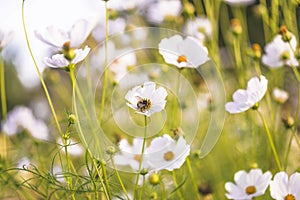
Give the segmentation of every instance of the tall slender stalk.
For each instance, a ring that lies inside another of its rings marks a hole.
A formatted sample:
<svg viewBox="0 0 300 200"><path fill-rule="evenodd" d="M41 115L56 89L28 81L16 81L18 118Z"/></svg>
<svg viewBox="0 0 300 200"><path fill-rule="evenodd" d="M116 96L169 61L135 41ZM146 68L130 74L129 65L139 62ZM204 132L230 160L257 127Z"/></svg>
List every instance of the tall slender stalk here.
<svg viewBox="0 0 300 200"><path fill-rule="evenodd" d="M30 55L34 63L35 68L37 72L41 83L43 88L48 102L53 116L58 130L60 135L63 136L62 130L58 121L58 120L53 104L50 96L46 85L44 81L43 77L38 66L32 51L28 36L25 21L25 8L24 10L25 4L25 0L23 0L22 3L22 23L25 36L27 46L30 53Z"/></svg>
<svg viewBox="0 0 300 200"><path fill-rule="evenodd" d="M106 15L105 24L105 53L104 70L104 78L103 89L102 93L101 102L99 118L99 124L103 123L102 122L104 110L105 104L106 92L107 88L108 76L108 67L107 69L108 61L108 17L109 19L108 6L107 1L105 1L105 11Z"/></svg>
<svg viewBox="0 0 300 200"><path fill-rule="evenodd" d="M144 122L145 126L143 139L142 148L140 159L138 173L136 179L134 194L134 199L137 199L138 189L138 183L140 175L142 169L142 165L143 159L145 148L147 133L147 117L145 114L144 118Z"/></svg>
<svg viewBox="0 0 300 200"><path fill-rule="evenodd" d="M281 166L280 162L276 149L273 139L266 122L263 116L259 110L257 110L257 112L262 121L265 128L268 139L273 153L279 172L280 171L282 170L282 166Z"/></svg>

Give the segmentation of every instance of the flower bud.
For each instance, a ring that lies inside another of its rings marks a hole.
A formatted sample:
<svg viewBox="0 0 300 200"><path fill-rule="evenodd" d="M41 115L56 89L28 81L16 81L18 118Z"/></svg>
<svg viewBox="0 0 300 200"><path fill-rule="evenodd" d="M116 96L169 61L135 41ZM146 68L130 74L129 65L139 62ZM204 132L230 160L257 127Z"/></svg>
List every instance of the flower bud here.
<svg viewBox="0 0 300 200"><path fill-rule="evenodd" d="M114 146L108 146L106 152L107 154L111 155L115 154L116 150L115 150Z"/></svg>
<svg viewBox="0 0 300 200"><path fill-rule="evenodd" d="M281 26L279 30L279 34L282 36L282 40L285 42L290 42L292 38L292 35L288 30L286 26Z"/></svg>
<svg viewBox="0 0 300 200"><path fill-rule="evenodd" d="M76 116L73 114L69 114L68 116L68 120L69 124L75 124L76 120Z"/></svg>
<svg viewBox="0 0 300 200"><path fill-rule="evenodd" d="M189 3L191 2L186 2L184 5L184 10L189 16L193 16L195 11L195 9L193 5L194 4Z"/></svg>
<svg viewBox="0 0 300 200"><path fill-rule="evenodd" d="M285 116L287 117L283 117L282 120L282 121L287 129L289 129L293 127L295 123L294 118L290 116Z"/></svg>
<svg viewBox="0 0 300 200"><path fill-rule="evenodd" d="M233 18L233 20L232 18L230 22L231 24L231 30L234 35L237 36L242 34L242 27L239 19L235 18Z"/></svg>
<svg viewBox="0 0 300 200"><path fill-rule="evenodd" d="M259 44L255 43L252 45L253 55L253 57L255 60L259 60L261 57L261 48Z"/></svg>
<svg viewBox="0 0 300 200"><path fill-rule="evenodd" d="M64 133L62 137L64 139L62 140L66 140L70 139L70 134L71 133L67 132L65 133Z"/></svg>
<svg viewBox="0 0 300 200"><path fill-rule="evenodd" d="M156 192L152 192L150 196L150 199L153 200L157 200L158 198L158 196Z"/></svg>
<svg viewBox="0 0 300 200"><path fill-rule="evenodd" d="M149 178L149 183L152 185L156 185L160 183L160 176L156 173L154 173L150 175Z"/></svg>
<svg viewBox="0 0 300 200"><path fill-rule="evenodd" d="M280 60L284 62L290 59L290 55L289 51L284 51L280 56Z"/></svg>
<svg viewBox="0 0 300 200"><path fill-rule="evenodd" d="M148 169L144 168L140 171L140 174L144 176L145 175L148 173Z"/></svg>

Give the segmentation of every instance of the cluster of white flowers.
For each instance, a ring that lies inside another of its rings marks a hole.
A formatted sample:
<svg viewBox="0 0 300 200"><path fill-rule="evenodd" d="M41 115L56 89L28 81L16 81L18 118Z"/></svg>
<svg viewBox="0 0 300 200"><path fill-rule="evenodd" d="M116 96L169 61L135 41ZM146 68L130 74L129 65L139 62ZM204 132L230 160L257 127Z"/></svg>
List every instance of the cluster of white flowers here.
<svg viewBox="0 0 300 200"><path fill-rule="evenodd" d="M48 128L45 123L41 120L36 118L33 114L32 110L26 107L22 106L18 106L8 113L7 120L3 122L1 127L3 132L11 136L21 132L22 130L26 130L27 131L35 138L42 140L48 140L49 138L49 132Z"/></svg>
<svg viewBox="0 0 300 200"><path fill-rule="evenodd" d="M273 199L280 200L293 200L300 199L300 192L299 188L300 184L300 173L296 172L289 178L286 172L279 172L275 175L273 180L271 182L272 176L271 172L268 171L263 174L261 169L253 169L248 173L243 170L235 173L234 178L236 184L229 182L225 183L225 188L227 191L226 197L229 199L239 200L243 199L244 200L251 200L255 197L261 196L265 194L267 188L270 186L270 192Z"/></svg>
<svg viewBox="0 0 300 200"><path fill-rule="evenodd" d="M90 33L90 26L87 20L79 20L72 26L71 30L67 32L56 27L52 26L47 27L46 32L42 33L38 31L35 32L36 37L54 49L56 54L51 57L46 57L44 60L45 64L51 67L55 68L59 68L66 67L71 64L75 64L85 59L91 49L87 46L83 49L78 49L86 39ZM57 55L57 51L59 52Z"/></svg>
<svg viewBox="0 0 300 200"><path fill-rule="evenodd" d="M185 161L190 152L190 147L181 135L177 141L171 138L169 135L165 134L152 140L151 144L146 148L142 159L141 168L151 170L157 171L165 169L171 171L180 168ZM133 141L132 147L126 139L122 139L119 144L120 153L114 156L115 163L122 166L124 165L128 165L134 170L138 170L141 156L142 147L143 139L135 138Z"/></svg>

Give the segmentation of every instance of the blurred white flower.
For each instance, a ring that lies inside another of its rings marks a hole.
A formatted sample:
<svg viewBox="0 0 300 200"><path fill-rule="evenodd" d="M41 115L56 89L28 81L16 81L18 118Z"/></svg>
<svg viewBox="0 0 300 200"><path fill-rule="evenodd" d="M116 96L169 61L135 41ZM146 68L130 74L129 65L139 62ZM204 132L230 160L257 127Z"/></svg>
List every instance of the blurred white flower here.
<svg viewBox="0 0 300 200"><path fill-rule="evenodd" d="M5 33L1 31L0 32L0 51L11 41L13 36L13 32Z"/></svg>
<svg viewBox="0 0 300 200"><path fill-rule="evenodd" d="M147 116L148 117L154 113L162 111L164 109L166 102L165 98L167 97L167 91L162 87L158 87L156 90L156 84L153 82L147 82L142 85L138 86L136 86L129 91L127 93L125 97L127 101L127 105L136 111L136 113L142 114Z"/></svg>
<svg viewBox="0 0 300 200"><path fill-rule="evenodd" d="M60 51L61 50L68 44L68 48L77 48L81 46L82 44L86 39L90 33L91 29L89 24L87 20L81 19L76 22L69 31L65 31L59 28L54 26L50 26L46 28L46 32L42 33L43 32L35 31L35 36L43 42L51 46Z"/></svg>
<svg viewBox="0 0 300 200"><path fill-rule="evenodd" d="M288 179L288 175L284 172L278 172L274 177L273 181L270 182L270 192L273 199L280 200L296 200L300 199L300 173L296 172L289 177Z"/></svg>
<svg viewBox="0 0 300 200"><path fill-rule="evenodd" d="M142 149L143 139L141 138L135 138L134 137L132 147L126 139L122 139L119 143L120 153L116 154L114 157L114 161L116 165L126 166L127 165L131 167L133 169L137 171L139 170L139 163L141 159L141 155ZM147 163L147 148L145 148L141 166L141 169L148 168L149 166Z"/></svg>
<svg viewBox="0 0 300 200"><path fill-rule="evenodd" d="M298 63L294 55L294 50L296 50L297 43L296 38L293 34L291 34L292 38L290 42L290 45L288 42L284 42L281 35L277 35L272 41L265 46L265 53L262 58L262 62L266 65L271 68L276 68L284 66L285 64L291 66L298 66Z"/></svg>
<svg viewBox="0 0 300 200"><path fill-rule="evenodd" d="M71 139L70 138L67 142L67 149L69 154L74 156L78 156L83 155L84 150L82 146L76 142L75 142ZM57 143L61 145L62 148L61 148L63 152L65 152L65 148L63 147L63 143L60 137L57 142Z"/></svg>
<svg viewBox="0 0 300 200"><path fill-rule="evenodd" d="M239 6L244 5L244 6L253 4L254 2L255 4L255 0L223 0L228 4L234 6Z"/></svg>
<svg viewBox="0 0 300 200"><path fill-rule="evenodd" d="M132 0L124 2L124 0L111 0L113 1L108 1L108 8L111 9L119 11L126 11L134 9L140 4L144 1L142 0Z"/></svg>
<svg viewBox="0 0 300 200"><path fill-rule="evenodd" d="M18 133L24 129L30 133L34 138L42 140L48 140L49 138L49 132L48 128L45 123L41 120L40 119L36 119L32 112L33 111L28 108L23 106L18 106L13 109L13 110L9 112L6 120L2 125L2 131L9 135L10 136L14 135Z"/></svg>
<svg viewBox="0 0 300 200"><path fill-rule="evenodd" d="M179 16L182 8L181 1L179 0L161 0L154 3L152 3L148 5L147 13L147 17L148 21L155 24L159 24L164 21L165 18L170 17L175 17Z"/></svg>
<svg viewBox="0 0 300 200"><path fill-rule="evenodd" d="M56 180L62 183L65 183L65 179L64 174L61 167L57 165L56 164L53 168L51 174L52 172L54 177L55 175Z"/></svg>
<svg viewBox="0 0 300 200"><path fill-rule="evenodd" d="M265 94L267 90L267 88L268 80L262 75L261 74L260 78L256 77L251 78L248 82L247 86L247 90L242 89L238 89L233 95L233 102L230 102L226 103L225 107L228 112L232 114L237 113L243 112L251 108L262 99Z"/></svg>
<svg viewBox="0 0 300 200"><path fill-rule="evenodd" d="M147 150L149 156L148 161L152 168L157 171L165 169L171 171L175 169L177 169L181 167L185 161L186 157L189 155L190 151L190 147L182 136L179 137L178 141L176 141L169 136L169 135L166 134L161 137L156 137L158 138L153 139L150 145Z"/></svg>
<svg viewBox="0 0 300 200"><path fill-rule="evenodd" d="M285 103L289 97L289 93L276 87L273 90L273 97L275 101L281 104Z"/></svg>
<svg viewBox="0 0 300 200"><path fill-rule="evenodd" d="M123 18L119 18L112 20L110 19L108 22L108 33L109 35L116 34L120 34L124 32L125 31L126 23L125 19ZM92 36L99 42L103 41L105 38L105 31L106 27L105 26L105 22L97 25L96 27L92 32ZM108 2L113 2L111 1L110 1Z"/></svg>
<svg viewBox="0 0 300 200"><path fill-rule="evenodd" d="M227 192L226 196L228 199L241 200L251 200L255 197L260 196L264 194L271 180L272 176L271 172L268 171L263 174L261 169L251 169L249 173L243 170L236 172L234 176L235 184L231 182L227 182L225 185L225 188Z"/></svg>
<svg viewBox="0 0 300 200"><path fill-rule="evenodd" d="M197 38L202 44L206 36L208 39L212 34L212 28L210 20L206 17L197 17L195 18L187 21L184 32L188 35L192 36L196 38Z"/></svg>
<svg viewBox="0 0 300 200"><path fill-rule="evenodd" d="M159 44L159 52L163 57L166 63L175 65L179 68L185 67L192 68L196 68L200 65L203 64L209 60L208 52L206 48L199 43L195 38L189 37L188 37L184 39L179 35L174 35L173 37L167 38L162 39L160 43Z"/></svg>
<svg viewBox="0 0 300 200"><path fill-rule="evenodd" d="M90 49L87 45L84 49L74 49L73 53L74 53L73 58L67 58L65 54L56 54L51 57L52 58L46 57L44 59L44 63L48 66L54 68L63 68L68 66L71 64L76 64L81 61L84 60L90 51Z"/></svg>

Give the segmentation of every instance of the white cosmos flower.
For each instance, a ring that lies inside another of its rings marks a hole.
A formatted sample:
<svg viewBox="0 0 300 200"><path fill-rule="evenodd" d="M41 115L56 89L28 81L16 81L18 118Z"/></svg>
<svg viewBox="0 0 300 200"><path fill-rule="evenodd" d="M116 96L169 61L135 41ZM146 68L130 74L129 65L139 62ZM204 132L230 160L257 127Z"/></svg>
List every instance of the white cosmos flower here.
<svg viewBox="0 0 300 200"><path fill-rule="evenodd" d="M52 58L46 57L45 56L44 63L48 66L54 68L61 68L66 67L71 64L76 64L81 61L85 59L88 54L90 50L91 49L87 46L83 49L75 49L74 52L75 57L70 60L66 58L64 54L56 54L51 57Z"/></svg>
<svg viewBox="0 0 300 200"><path fill-rule="evenodd" d="M23 106L18 106L13 109L13 110L9 112L6 120L2 124L2 131L7 134L11 136L16 134L20 132L25 129L26 130L31 134L34 138L42 140L48 140L49 138L49 132L48 128L44 122L42 120L35 118L32 111L28 108Z"/></svg>
<svg viewBox="0 0 300 200"><path fill-rule="evenodd" d="M298 63L295 57L293 52L296 48L297 44L296 37L292 34L291 33L292 38L290 42L290 45L288 42L284 42L281 35L277 35L272 41L265 46L265 53L262 58L262 62L266 65L271 68L276 68L284 66L285 64L291 66L298 66Z"/></svg>
<svg viewBox="0 0 300 200"><path fill-rule="evenodd" d="M225 107L228 112L233 114L234 113L238 113L243 112L251 108L262 99L265 94L267 90L267 88L268 80L262 75L261 74L260 78L256 77L251 78L248 82L246 90L242 89L238 89L233 95L233 102L230 102L226 103Z"/></svg>
<svg viewBox="0 0 300 200"><path fill-rule="evenodd" d="M116 165L126 166L127 165L131 167L133 169L137 171L139 170L139 164L141 157L142 148L143 140L142 138L135 138L133 139L133 143L131 146L129 143L126 139L122 139L119 143L120 153L116 154L114 157L114 161ZM145 148L141 166L141 169L146 168L150 167L149 166L147 163L147 148Z"/></svg>
<svg viewBox="0 0 300 200"><path fill-rule="evenodd" d="M206 17L196 17L195 19L189 20L188 21L185 28L185 33L196 38L203 43L203 41L205 38L206 37L210 37L212 34L212 28L210 20Z"/></svg>
<svg viewBox="0 0 300 200"><path fill-rule="evenodd" d="M285 103L289 97L289 93L283 90L276 87L273 89L273 93L272 94L275 101L281 104Z"/></svg>
<svg viewBox="0 0 300 200"><path fill-rule="evenodd" d="M159 24L164 21L165 18L168 17L177 17L180 13L182 8L181 1L179 0L161 0L159 1L158 1L149 5L148 6L147 13L147 17L148 21L155 24Z"/></svg>
<svg viewBox="0 0 300 200"><path fill-rule="evenodd" d="M65 45L67 45L72 48L77 48L81 46L82 44L86 39L90 33L91 29L89 24L87 20L81 19L76 22L69 31L65 31L59 28L54 26L50 26L46 28L46 31L42 33L43 32L35 31L35 36L43 42L53 47L58 50L62 50L63 49Z"/></svg>
<svg viewBox="0 0 300 200"><path fill-rule="evenodd" d="M11 41L13 36L13 32L5 33L1 31L0 32L0 51Z"/></svg>
<svg viewBox="0 0 300 200"><path fill-rule="evenodd" d="M161 137L156 137L158 138L153 139L150 145L147 150L149 156L148 161L152 168L157 171L165 169L171 171L175 169L177 169L181 167L185 161L186 157L189 155L190 151L190 147L182 136L181 135L177 141L176 141L169 136L169 135L166 134Z"/></svg>
<svg viewBox="0 0 300 200"><path fill-rule="evenodd" d="M166 102L165 98L167 97L167 91L162 87L160 87L156 88L156 84L153 82L146 82L142 85L133 87L126 95L125 98L128 102L127 101L127 105L136 111L136 113L142 114L147 116L148 117L154 113L162 111L164 109Z"/></svg>
<svg viewBox="0 0 300 200"><path fill-rule="evenodd" d="M108 34L110 35L120 33L118 34L125 32L126 22L124 18L116 18L118 19L110 20L108 22ZM95 39L99 42L103 41L105 38L105 22L103 23L101 23L93 30L92 35Z"/></svg>
<svg viewBox="0 0 300 200"><path fill-rule="evenodd" d="M189 37L188 37L184 39L179 35L174 35L173 37L167 38L162 39L160 43L159 44L159 52L163 57L166 63L175 65L179 68L185 67L194 68L198 67L199 65L203 64L209 60L208 52L206 48L199 43L195 38Z"/></svg>
<svg viewBox="0 0 300 200"><path fill-rule="evenodd" d="M243 170L236 172L234 176L235 184L231 182L227 182L225 185L225 188L227 192L226 196L228 199L241 200L252 200L252 198L263 195L265 192L271 180L272 176L271 172L268 171L263 174L261 169L251 169L249 173Z"/></svg>
<svg viewBox="0 0 300 200"><path fill-rule="evenodd" d="M225 0L226 3L233 6L239 6L244 5L244 6L253 4L254 2L255 4L255 0Z"/></svg>
<svg viewBox="0 0 300 200"><path fill-rule="evenodd" d="M280 200L296 200L300 199L300 173L297 172L293 174L288 179L288 175L284 172L278 172L274 177L273 181L271 181L270 186L270 192L273 199Z"/></svg>

